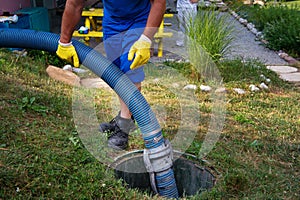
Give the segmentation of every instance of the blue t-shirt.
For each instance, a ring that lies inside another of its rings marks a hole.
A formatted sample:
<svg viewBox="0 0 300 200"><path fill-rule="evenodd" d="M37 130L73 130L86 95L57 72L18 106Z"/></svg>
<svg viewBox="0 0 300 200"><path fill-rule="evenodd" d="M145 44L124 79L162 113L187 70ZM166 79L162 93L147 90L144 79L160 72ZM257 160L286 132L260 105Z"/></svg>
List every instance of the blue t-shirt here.
<svg viewBox="0 0 300 200"><path fill-rule="evenodd" d="M148 15L151 6L150 4L150 0L103 0L104 8L104 16L109 17L115 19L125 19L136 18L140 16Z"/></svg>
<svg viewBox="0 0 300 200"><path fill-rule="evenodd" d="M133 26L135 26L135 28L139 28L144 27L148 17L150 11L151 5L150 0L103 0L104 10L104 16L102 25L104 34L108 34L109 35L128 30ZM141 26L137 27L139 23Z"/></svg>

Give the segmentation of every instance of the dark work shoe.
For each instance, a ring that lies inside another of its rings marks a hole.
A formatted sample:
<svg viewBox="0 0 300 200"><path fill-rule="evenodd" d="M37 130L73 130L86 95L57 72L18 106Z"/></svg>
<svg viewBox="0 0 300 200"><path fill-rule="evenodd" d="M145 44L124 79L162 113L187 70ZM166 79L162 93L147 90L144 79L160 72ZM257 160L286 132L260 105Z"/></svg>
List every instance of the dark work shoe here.
<svg viewBox="0 0 300 200"><path fill-rule="evenodd" d="M129 119L123 118L118 114L115 118L108 123L102 123L99 128L101 132L105 132L109 133L108 140L108 146L114 149L121 150L123 150L127 148L128 144L128 136L130 131L134 128L136 128L135 124L133 119Z"/></svg>
<svg viewBox="0 0 300 200"><path fill-rule="evenodd" d="M124 119L120 117L120 112L118 115L109 122L101 123L99 127L99 131L104 133L104 132L108 133L106 132L113 132L115 129L116 125L116 121L119 119ZM132 116L132 118L131 119L126 121L125 123L128 123L129 128L129 132L131 132L137 129L136 124L135 126L135 121Z"/></svg>
<svg viewBox="0 0 300 200"><path fill-rule="evenodd" d="M128 144L128 134L124 132L120 129L117 127L116 127L114 132L110 135L108 137L108 147L118 150L125 150L127 148Z"/></svg>

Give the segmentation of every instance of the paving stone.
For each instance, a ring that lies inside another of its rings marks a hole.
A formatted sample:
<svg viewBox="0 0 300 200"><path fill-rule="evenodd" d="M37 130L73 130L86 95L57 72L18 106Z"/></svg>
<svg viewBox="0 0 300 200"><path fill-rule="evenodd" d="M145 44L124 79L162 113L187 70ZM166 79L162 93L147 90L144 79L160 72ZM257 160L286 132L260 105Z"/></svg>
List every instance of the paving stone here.
<svg viewBox="0 0 300 200"><path fill-rule="evenodd" d="M72 86L80 86L80 77L78 76L74 73L70 71L61 69L61 68L55 66L49 65L46 70L46 71L51 78L65 83Z"/></svg>
<svg viewBox="0 0 300 200"><path fill-rule="evenodd" d="M299 72L297 73L293 73L281 74L280 77L284 80L291 82L300 82L300 74Z"/></svg>
<svg viewBox="0 0 300 200"><path fill-rule="evenodd" d="M288 66L267 66L267 68L277 73L282 74L297 72L298 70L297 68Z"/></svg>
<svg viewBox="0 0 300 200"><path fill-rule="evenodd" d="M84 78L86 79L81 79L80 82L81 86L88 88L102 88L106 89L111 90L111 89L108 84L104 82L101 78Z"/></svg>

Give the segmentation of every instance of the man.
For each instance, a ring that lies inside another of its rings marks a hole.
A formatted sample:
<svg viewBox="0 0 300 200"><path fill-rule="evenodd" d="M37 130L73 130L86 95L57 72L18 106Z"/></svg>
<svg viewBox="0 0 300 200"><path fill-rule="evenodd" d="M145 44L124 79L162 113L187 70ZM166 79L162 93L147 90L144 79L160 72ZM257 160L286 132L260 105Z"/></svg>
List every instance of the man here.
<svg viewBox="0 0 300 200"><path fill-rule="evenodd" d="M191 20L195 18L197 14L197 9L198 1L200 0L177 0L176 9L178 13L177 16L179 26L178 37L176 41L176 45L179 46L184 46L185 40L185 35L187 26L191 21Z"/></svg>
<svg viewBox="0 0 300 200"><path fill-rule="evenodd" d="M103 23L102 23L104 38L104 47L108 58L122 70L135 85L141 91L141 83L144 79L144 73L142 65L146 64L150 57L150 52L151 42L163 18L166 7L166 0L103 0L104 12ZM75 49L70 41L75 27L81 18L81 13L84 6L84 0L67 0L65 9L62 20L61 35L57 51L57 55L63 59L72 60L75 67L79 66L77 54ZM120 105L120 112L115 118L108 123L102 123L99 128L101 132L110 132L111 134L108 138L108 146L120 150L125 149L128 145L128 135L131 129L135 128L134 120L131 113L125 103L119 97Z"/></svg>

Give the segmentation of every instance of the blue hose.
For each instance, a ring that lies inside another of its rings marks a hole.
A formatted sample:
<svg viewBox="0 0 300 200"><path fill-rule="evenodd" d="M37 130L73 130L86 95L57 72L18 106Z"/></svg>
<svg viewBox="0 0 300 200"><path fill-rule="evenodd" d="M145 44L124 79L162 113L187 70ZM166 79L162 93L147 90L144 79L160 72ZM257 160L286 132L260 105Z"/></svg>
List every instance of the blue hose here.
<svg viewBox="0 0 300 200"><path fill-rule="evenodd" d="M153 149L164 145L165 141L162 135L160 126L156 118L149 105L143 96L134 85L120 69L98 52L74 39L73 44L76 49L80 62L81 63L88 68L102 79L120 96L134 116L139 127L143 135L146 149ZM42 50L50 52L56 52L59 37L57 34L26 29L16 29L0 28L0 47L15 48L24 48ZM160 172L156 172L155 176L158 193L162 196L170 198L178 198L178 193L172 168Z"/></svg>

